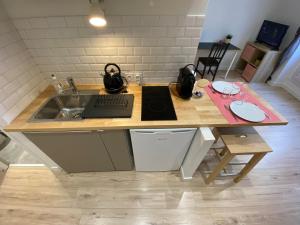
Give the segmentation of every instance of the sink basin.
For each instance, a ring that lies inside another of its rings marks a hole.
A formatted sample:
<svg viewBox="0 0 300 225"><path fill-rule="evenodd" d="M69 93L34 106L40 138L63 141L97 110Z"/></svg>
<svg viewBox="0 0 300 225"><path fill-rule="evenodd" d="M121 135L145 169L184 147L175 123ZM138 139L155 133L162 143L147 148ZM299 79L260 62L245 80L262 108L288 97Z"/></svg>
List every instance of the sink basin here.
<svg viewBox="0 0 300 225"><path fill-rule="evenodd" d="M80 120L82 119L81 115L93 94L92 93L88 94L80 93L77 95L60 95L52 97L31 117L30 122L54 121L69 121ZM95 95L99 93L94 93Z"/></svg>

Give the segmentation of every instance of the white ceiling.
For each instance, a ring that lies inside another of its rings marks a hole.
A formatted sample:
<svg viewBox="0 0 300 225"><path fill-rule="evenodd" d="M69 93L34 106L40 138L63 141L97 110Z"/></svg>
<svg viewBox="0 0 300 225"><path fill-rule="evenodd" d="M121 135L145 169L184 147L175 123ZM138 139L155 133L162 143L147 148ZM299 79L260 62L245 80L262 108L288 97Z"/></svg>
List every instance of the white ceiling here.
<svg viewBox="0 0 300 225"><path fill-rule="evenodd" d="M190 15L188 14L197 15L201 15L205 14L207 2L209 0L105 0L104 4L105 8L106 14L111 15ZM41 17L44 16L59 16L82 15L88 15L89 4L88 0L2 0L4 6L11 18Z"/></svg>

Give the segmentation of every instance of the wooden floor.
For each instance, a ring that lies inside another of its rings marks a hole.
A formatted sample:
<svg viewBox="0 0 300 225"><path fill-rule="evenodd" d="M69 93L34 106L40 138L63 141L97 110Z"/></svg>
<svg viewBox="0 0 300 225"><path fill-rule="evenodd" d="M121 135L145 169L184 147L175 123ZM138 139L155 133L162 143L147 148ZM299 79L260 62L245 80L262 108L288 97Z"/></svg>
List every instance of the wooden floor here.
<svg viewBox="0 0 300 225"><path fill-rule="evenodd" d="M60 172L52 172L45 168L23 168L13 167L8 170L2 182L0 189L0 225L42 224L47 225L126 225L198 225L202 224L225 225L249 224L254 225L262 224L271 225L300 225L300 102L281 89L259 84L252 87L258 92L289 120L289 125L274 127L261 127L257 128L260 133L275 151L266 156L262 162L254 169L248 177L237 184L233 184L229 179L218 180L210 186L205 185L199 170L192 181L181 182L179 172L159 173L124 172L92 173L69 175Z"/></svg>

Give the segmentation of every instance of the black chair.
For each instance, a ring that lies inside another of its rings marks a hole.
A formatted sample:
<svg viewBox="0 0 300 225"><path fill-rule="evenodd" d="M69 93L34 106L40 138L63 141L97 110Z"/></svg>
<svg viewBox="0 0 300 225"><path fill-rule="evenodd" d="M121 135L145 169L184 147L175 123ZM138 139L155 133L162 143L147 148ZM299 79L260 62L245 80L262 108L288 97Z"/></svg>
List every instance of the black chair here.
<svg viewBox="0 0 300 225"><path fill-rule="evenodd" d="M200 77L203 78L206 72L207 67L208 69L208 70L207 74L211 73L213 75L213 79L212 80L213 82L218 71L219 67L220 64L230 44L220 42L218 43L214 43L212 46L208 57L199 57L197 62L196 71L198 73L202 76ZM204 67L201 73L198 68L200 63L204 66ZM214 72L212 69L214 66Z"/></svg>

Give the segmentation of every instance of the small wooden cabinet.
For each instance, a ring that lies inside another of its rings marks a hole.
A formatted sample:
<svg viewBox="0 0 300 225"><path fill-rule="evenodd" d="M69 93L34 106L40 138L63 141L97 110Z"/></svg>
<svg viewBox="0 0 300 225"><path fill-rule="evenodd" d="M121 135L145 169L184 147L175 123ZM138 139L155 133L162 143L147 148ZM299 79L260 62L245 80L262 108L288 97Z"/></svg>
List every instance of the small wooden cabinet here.
<svg viewBox="0 0 300 225"><path fill-rule="evenodd" d="M242 77L248 82L250 82L255 75L257 69L256 68L256 67L250 64L247 64L243 72L242 73Z"/></svg>
<svg viewBox="0 0 300 225"><path fill-rule="evenodd" d="M270 75L273 69L277 59L278 55L278 51L271 50L271 49L261 44L256 43L248 42L245 47L240 57L240 59L237 65L237 69L241 72L241 76L248 82L254 81L255 82L265 82Z"/></svg>
<svg viewBox="0 0 300 225"><path fill-rule="evenodd" d="M128 130L122 130L106 131L101 130L97 131L81 131L59 132L32 132L24 133L26 137L32 141L36 145L46 154L62 168L67 172L71 173L82 172L95 172L121 170L132 170L133 166L133 161L131 144Z"/></svg>

